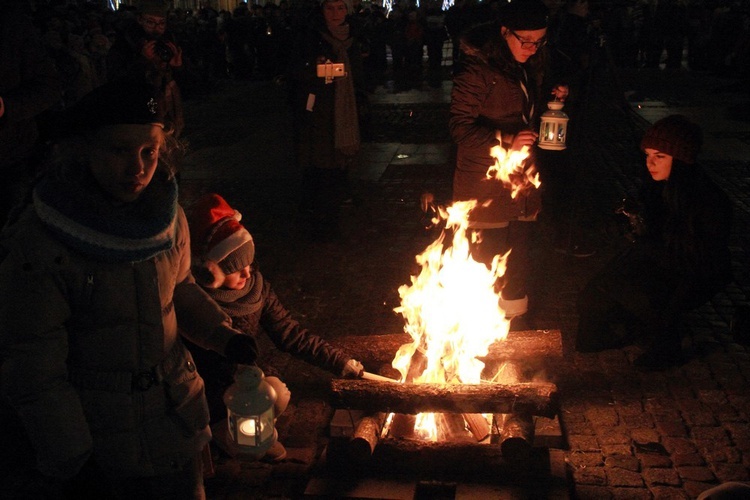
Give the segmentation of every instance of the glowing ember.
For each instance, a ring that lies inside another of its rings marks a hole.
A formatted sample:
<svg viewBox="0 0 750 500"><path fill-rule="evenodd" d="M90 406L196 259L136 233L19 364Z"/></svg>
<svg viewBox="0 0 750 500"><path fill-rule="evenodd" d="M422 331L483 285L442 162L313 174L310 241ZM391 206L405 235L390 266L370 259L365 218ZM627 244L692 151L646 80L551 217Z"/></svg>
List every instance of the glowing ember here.
<svg viewBox="0 0 750 500"><path fill-rule="evenodd" d="M488 179L494 179L502 181L504 185L512 190L511 197L516 198L519 192L532 187L537 189L541 183L539 179L539 175L534 165L526 166L525 161L529 155L529 148L524 145L520 151L506 150L499 145L491 148L490 152L491 156L496 159L495 165L490 166L486 174ZM501 142L501 137L498 132L497 140Z"/></svg>

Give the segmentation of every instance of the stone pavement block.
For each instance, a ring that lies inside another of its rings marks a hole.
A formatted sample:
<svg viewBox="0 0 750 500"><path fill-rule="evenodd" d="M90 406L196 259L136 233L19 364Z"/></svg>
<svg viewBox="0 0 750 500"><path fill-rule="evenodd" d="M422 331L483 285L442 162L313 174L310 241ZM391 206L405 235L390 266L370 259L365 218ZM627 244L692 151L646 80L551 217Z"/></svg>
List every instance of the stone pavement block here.
<svg viewBox="0 0 750 500"><path fill-rule="evenodd" d="M577 469L573 471L573 478L576 484L591 485L603 486L607 484L607 478L605 470L603 467L586 467L588 468Z"/></svg>
<svg viewBox="0 0 750 500"><path fill-rule="evenodd" d="M674 469L668 468L644 468L643 473L643 478L649 486L667 485L668 486L681 486L681 481L679 475Z"/></svg>
<svg viewBox="0 0 750 500"><path fill-rule="evenodd" d="M639 428L635 428L630 430L630 435L632 440L640 443L657 442L659 441L660 434L655 429L651 428L645 428L641 427Z"/></svg>
<svg viewBox="0 0 750 500"><path fill-rule="evenodd" d="M717 478L720 482L737 481L743 482L750 481L750 473L748 468L746 465L737 463L722 463L718 464L715 464L713 468Z"/></svg>
<svg viewBox="0 0 750 500"><path fill-rule="evenodd" d="M575 469L579 469L602 466L604 463L603 458L601 453L589 452L568 452L565 459L569 466Z"/></svg>
<svg viewBox="0 0 750 500"><path fill-rule="evenodd" d="M689 498L682 488L678 488L666 486L656 486L650 488L654 498L661 500L680 500Z"/></svg>
<svg viewBox="0 0 750 500"><path fill-rule="evenodd" d="M692 453L675 453L671 455L674 465L678 467L685 466L695 466L704 465L705 461L702 455L696 451Z"/></svg>
<svg viewBox="0 0 750 500"><path fill-rule="evenodd" d="M638 472L640 469L640 463L638 459L634 456L630 455L615 455L609 456L605 459L605 466L609 468L619 468L627 470L634 472Z"/></svg>
<svg viewBox="0 0 750 500"><path fill-rule="evenodd" d="M716 478L710 468L703 466L684 466L676 468L683 481L710 482L715 481Z"/></svg>
<svg viewBox="0 0 750 500"><path fill-rule="evenodd" d="M661 455L653 454L642 454L636 454L641 463L643 471L648 468L668 468L672 467L673 463L670 457Z"/></svg>
<svg viewBox="0 0 750 500"><path fill-rule="evenodd" d="M587 452L596 451L600 451L600 446L595 436L575 435L568 435L568 443L571 450L576 451L582 451Z"/></svg>
<svg viewBox="0 0 750 500"><path fill-rule="evenodd" d="M613 468L607 467L606 470L608 485L614 487L624 487L635 488L644 486L644 481L640 473L638 472L620 468Z"/></svg>
<svg viewBox="0 0 750 500"><path fill-rule="evenodd" d="M613 498L612 494L609 489L603 486L594 486L582 484L577 484L575 488L575 497L580 500L604 500Z"/></svg>
<svg viewBox="0 0 750 500"><path fill-rule="evenodd" d="M651 492L646 488L630 488L632 487L624 488L617 487L615 488L609 488L611 495L614 500L647 500L653 498Z"/></svg>

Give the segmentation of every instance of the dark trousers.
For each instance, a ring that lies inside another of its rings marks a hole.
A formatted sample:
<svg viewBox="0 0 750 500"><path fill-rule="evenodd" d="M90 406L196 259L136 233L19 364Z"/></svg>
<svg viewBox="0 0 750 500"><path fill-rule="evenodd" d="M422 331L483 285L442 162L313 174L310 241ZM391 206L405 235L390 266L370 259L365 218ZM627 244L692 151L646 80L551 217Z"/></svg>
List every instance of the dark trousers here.
<svg viewBox="0 0 750 500"><path fill-rule="evenodd" d="M710 300L718 291L718 287L709 286L695 287L687 294L681 294L679 300L675 299L679 277L659 266L653 256L634 247L615 258L590 280L579 295L577 306L579 317L579 325L576 340L576 350L583 352L594 352L631 344L638 340L660 349L679 349L681 338L681 324L684 314Z"/></svg>
<svg viewBox="0 0 750 500"><path fill-rule="evenodd" d="M480 241L471 245L471 254L475 261L485 263L489 268L495 255L502 255L511 250L510 254L506 263L506 272L496 285L497 291L502 290L502 297L507 300L523 299L527 294L527 278L531 268L530 245L532 231L534 227L534 222L511 221L507 227L476 230L471 231L479 233Z"/></svg>

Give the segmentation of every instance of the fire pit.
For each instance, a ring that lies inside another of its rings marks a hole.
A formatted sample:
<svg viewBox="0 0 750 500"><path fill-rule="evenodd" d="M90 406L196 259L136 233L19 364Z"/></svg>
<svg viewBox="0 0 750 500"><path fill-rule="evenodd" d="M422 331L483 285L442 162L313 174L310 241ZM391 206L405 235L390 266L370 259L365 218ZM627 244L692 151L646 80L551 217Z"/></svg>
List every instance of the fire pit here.
<svg viewBox="0 0 750 500"><path fill-rule="evenodd" d="M529 349L518 348L509 338L510 321L503 309L499 289L508 255L497 255L489 265L474 261L470 247L482 236L468 231L469 214L477 204L474 200L439 208L439 218L445 221L445 231L416 258L423 271L398 289L402 304L394 310L405 318L405 338L356 339L344 348L382 376L371 374L362 380L334 380L331 387L333 403L340 418L351 420L351 429L338 439L333 439L327 451L326 461L332 468L347 469L345 476L351 478L358 472L380 473L390 477L404 473L441 481L494 480L524 480L528 485L541 482L541 472L548 476L550 468L549 453L534 453L535 418L554 419L557 413L557 386L540 376L543 371L530 365L535 351L546 350L547 357L562 354L559 331L526 332L517 337L535 345ZM488 177L515 171L511 166L521 160L513 157L505 158L498 157L498 164L487 172ZM498 351L508 350L518 353L517 359L498 355ZM383 358L380 364L373 357Z"/></svg>
<svg viewBox="0 0 750 500"><path fill-rule="evenodd" d="M558 418L558 393L555 383L535 380L514 383L468 384L402 384L388 381L335 379L331 381L332 404L337 409L330 426L331 438L325 453L322 476L311 481L311 489L325 495L332 494L338 497L367 497L359 488L376 484L386 488L389 481L412 481L415 489L461 484L474 490L488 487L533 489L542 492L542 498L553 489L566 490L562 450L564 444ZM561 336L559 330L511 331L505 340L492 345L483 360L489 368L511 364L523 374L549 372L562 356ZM393 371L390 365L394 353L409 337L404 334L389 335L355 336L338 339L335 343L363 361L368 368L391 376ZM403 430L403 421L413 425L416 415L423 412L438 413L445 427L439 440L427 440ZM469 418L490 414L486 437L472 433Z"/></svg>

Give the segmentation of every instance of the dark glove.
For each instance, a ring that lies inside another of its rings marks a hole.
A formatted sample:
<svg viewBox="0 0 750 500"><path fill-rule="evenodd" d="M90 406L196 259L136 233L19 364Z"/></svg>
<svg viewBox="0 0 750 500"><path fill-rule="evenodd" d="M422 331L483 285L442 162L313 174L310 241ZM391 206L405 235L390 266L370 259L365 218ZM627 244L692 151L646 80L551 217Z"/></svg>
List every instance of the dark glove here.
<svg viewBox="0 0 750 500"><path fill-rule="evenodd" d="M354 359L349 359L343 368L340 376L343 378L348 378L352 379L357 378L361 378L364 372L364 368L362 364L358 361Z"/></svg>
<svg viewBox="0 0 750 500"><path fill-rule="evenodd" d="M255 363L258 357L258 348L254 337L242 334L238 334L230 338L225 349L225 354L226 358L235 363L247 365L251 365Z"/></svg>

